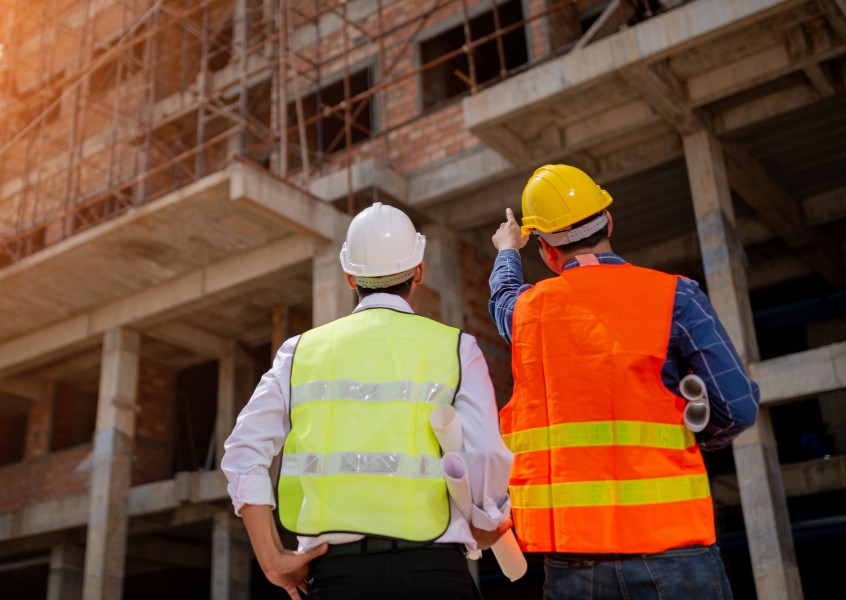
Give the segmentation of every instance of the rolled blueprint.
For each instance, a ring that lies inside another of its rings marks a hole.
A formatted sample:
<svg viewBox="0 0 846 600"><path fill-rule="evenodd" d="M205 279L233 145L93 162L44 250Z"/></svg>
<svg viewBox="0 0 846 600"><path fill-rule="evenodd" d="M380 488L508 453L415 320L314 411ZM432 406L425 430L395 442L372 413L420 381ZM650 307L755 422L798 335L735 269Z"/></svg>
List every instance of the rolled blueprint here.
<svg viewBox="0 0 846 600"><path fill-rule="evenodd" d="M449 495L469 524L472 514L472 499L466 463L459 453L463 450L463 431L460 420L454 408L448 405L442 405L435 408L430 415L430 424L445 455L442 460ZM503 573L513 582L523 576L527 570L527 563L525 557L520 549L512 530L507 530L491 548ZM470 558L478 558L480 554L475 556L471 553Z"/></svg>
<svg viewBox="0 0 846 600"><path fill-rule="evenodd" d="M700 432L705 428L710 418L710 408L707 391L704 381L698 376L694 374L689 374L680 380L680 394L688 401L684 411L684 423L692 432Z"/></svg>
<svg viewBox="0 0 846 600"><path fill-rule="evenodd" d="M447 485L448 493L456 508L469 524L472 512L472 498L466 463L460 454L451 451L446 453L442 460L443 470ZM470 553L468 557L473 560L481 558L481 550L477 550Z"/></svg>
<svg viewBox="0 0 846 600"><path fill-rule="evenodd" d="M463 430L457 413L451 405L440 405L431 412L429 420L435 434L436 438L445 454L451 452L461 452L463 449Z"/></svg>

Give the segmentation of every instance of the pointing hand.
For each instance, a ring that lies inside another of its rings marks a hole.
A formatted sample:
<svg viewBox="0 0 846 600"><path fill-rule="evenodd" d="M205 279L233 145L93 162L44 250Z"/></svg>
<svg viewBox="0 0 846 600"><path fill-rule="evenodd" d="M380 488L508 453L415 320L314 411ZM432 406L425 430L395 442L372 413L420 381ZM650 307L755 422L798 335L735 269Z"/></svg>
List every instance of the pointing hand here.
<svg viewBox="0 0 846 600"><path fill-rule="evenodd" d="M528 236L522 237L521 228L515 217L511 208L506 208L506 221L501 224L496 232L491 238L494 245L498 251L506 249L513 249L518 251L524 247L528 241Z"/></svg>

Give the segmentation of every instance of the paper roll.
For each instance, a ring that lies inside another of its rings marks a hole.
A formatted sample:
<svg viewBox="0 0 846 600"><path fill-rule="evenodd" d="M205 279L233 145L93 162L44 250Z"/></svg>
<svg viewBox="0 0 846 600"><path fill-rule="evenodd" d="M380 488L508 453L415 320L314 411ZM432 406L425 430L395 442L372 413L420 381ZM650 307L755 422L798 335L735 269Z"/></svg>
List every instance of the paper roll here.
<svg viewBox="0 0 846 600"><path fill-rule="evenodd" d="M694 374L689 374L681 379L679 389L682 396L688 401L684 411L683 418L685 424L692 432L699 432L705 429L710 418L710 405L708 399L707 389L702 379L698 376Z"/></svg>
<svg viewBox="0 0 846 600"><path fill-rule="evenodd" d="M461 455L453 452L446 453L442 460L443 470L447 485L448 492L462 516L465 520L470 521L472 510L472 497L466 464Z"/></svg>
<svg viewBox="0 0 846 600"><path fill-rule="evenodd" d="M448 405L442 405L435 408L430 415L430 424L444 453L442 462L448 493L456 507L469 524L472 516L472 497L466 463L460 453L463 449L463 430L458 416L454 408ZM521 577L527 572L527 562L519 547L513 532L509 530L492 546L492 550L504 574L513 582ZM478 559L481 555L481 550L469 554L470 559Z"/></svg>
<svg viewBox="0 0 846 600"><path fill-rule="evenodd" d="M429 420L435 434L436 438L444 453L455 452L461 452L463 449L463 431L460 420L454 408L450 405L440 405L433 410L430 414Z"/></svg>
<svg viewBox="0 0 846 600"><path fill-rule="evenodd" d="M448 495L456 508L469 524L472 511L472 497L466 464L460 454L454 453L447 453L442 460L443 470L447 485ZM481 550L476 550L468 553L468 559L475 560L481 559Z"/></svg>
<svg viewBox="0 0 846 600"><path fill-rule="evenodd" d="M515 536L512 530L508 530L491 548L503 573L512 582L522 577L527 571L527 561L519 546Z"/></svg>

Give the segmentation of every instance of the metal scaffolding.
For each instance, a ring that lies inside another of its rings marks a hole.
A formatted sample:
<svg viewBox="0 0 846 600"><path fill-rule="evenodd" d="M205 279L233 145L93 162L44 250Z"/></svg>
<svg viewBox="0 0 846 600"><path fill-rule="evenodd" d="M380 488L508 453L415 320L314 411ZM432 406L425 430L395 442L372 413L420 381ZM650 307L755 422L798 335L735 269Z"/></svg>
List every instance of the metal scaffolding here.
<svg viewBox="0 0 846 600"><path fill-rule="evenodd" d="M576 9L577 0L541 2L543 9L504 24L499 15L504 2L488 0L377 0L374 11L356 11L347 0L7 0L0 0L0 235L0 267L26 257L69 236L137 208L239 160L249 160L300 186L316 175L345 167L350 179L353 160L370 155L390 164L392 134L427 116L426 107L410 111L398 89L417 83L423 74L463 55L468 70L453 73L467 86L461 93L472 93L532 64L573 48L585 32L579 30L565 42L510 68L504 40L511 33ZM463 29L463 43L423 63L414 51L428 27L450 17ZM495 44L496 76L479 82L474 54L485 44ZM473 19L482 9L493 12L493 30L480 35L472 31ZM641 2L608 1L603 15L619 10L621 25ZM354 67L367 63L367 81L358 86ZM339 97L324 97L327 83L340 88ZM354 210L350 180L347 210Z"/></svg>

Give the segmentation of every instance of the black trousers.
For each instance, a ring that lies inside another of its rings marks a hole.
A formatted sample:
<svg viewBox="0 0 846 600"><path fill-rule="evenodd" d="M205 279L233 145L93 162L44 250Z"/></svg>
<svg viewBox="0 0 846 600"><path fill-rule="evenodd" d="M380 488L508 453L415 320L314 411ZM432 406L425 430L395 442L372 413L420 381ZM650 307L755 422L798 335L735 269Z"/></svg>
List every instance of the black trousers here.
<svg viewBox="0 0 846 600"><path fill-rule="evenodd" d="M481 600L481 595L469 571L466 558L462 550L463 546L452 544L432 544L424 547L402 547L389 550L363 551L348 554L347 549L334 553L331 545L327 554L312 561L309 566L308 600Z"/></svg>

